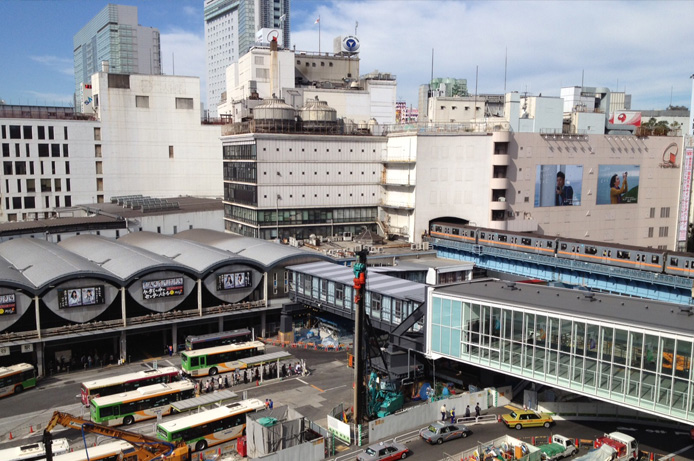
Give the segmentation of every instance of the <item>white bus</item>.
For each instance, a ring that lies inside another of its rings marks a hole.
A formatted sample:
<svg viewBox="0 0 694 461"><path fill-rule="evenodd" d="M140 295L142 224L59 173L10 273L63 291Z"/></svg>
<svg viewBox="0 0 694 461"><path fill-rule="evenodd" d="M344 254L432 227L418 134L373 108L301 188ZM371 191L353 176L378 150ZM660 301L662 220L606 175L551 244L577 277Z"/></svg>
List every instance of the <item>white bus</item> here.
<svg viewBox="0 0 694 461"><path fill-rule="evenodd" d="M53 461L137 461L137 455L133 453L135 449L130 443L123 441L119 441L78 450L73 452L53 457ZM122 458L120 458L122 452Z"/></svg>
<svg viewBox="0 0 694 461"><path fill-rule="evenodd" d="M167 384L157 384L143 387L130 392L92 399L90 403L91 420L96 423L111 426L123 424L130 425L136 422L157 417L158 412L163 416L170 414L172 410L172 403L195 397L195 386L193 382L188 380L184 380Z"/></svg>
<svg viewBox="0 0 694 461"><path fill-rule="evenodd" d="M131 391L139 388L145 386L162 383L169 383L179 379L179 369L175 367L162 367L157 369L146 370L115 376L105 378L93 381L83 382L81 386L81 394L82 402L85 406L89 406L90 399Z"/></svg>
<svg viewBox="0 0 694 461"><path fill-rule="evenodd" d="M33 461L44 460L46 457L46 452L44 442L36 442L38 443L29 444L21 446L0 450L0 460L5 461ZM66 438L57 439L52 441L52 450L53 455L57 455L67 453L69 452L69 444Z"/></svg>
<svg viewBox="0 0 694 461"><path fill-rule="evenodd" d="M246 414L265 409L265 403L258 399L248 399L184 417L168 422L157 425L157 437L168 442L184 441L192 451L201 451L211 446L217 445L237 438L243 434L246 426Z"/></svg>

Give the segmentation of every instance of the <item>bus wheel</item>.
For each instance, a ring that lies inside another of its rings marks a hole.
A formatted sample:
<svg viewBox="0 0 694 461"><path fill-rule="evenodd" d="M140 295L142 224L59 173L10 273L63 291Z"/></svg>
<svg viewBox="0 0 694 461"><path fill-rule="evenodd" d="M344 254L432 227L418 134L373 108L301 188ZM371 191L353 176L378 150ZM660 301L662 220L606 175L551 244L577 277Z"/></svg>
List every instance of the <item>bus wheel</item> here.
<svg viewBox="0 0 694 461"><path fill-rule="evenodd" d="M132 425L134 422L134 417L129 415L124 418L123 423L125 425Z"/></svg>
<svg viewBox="0 0 694 461"><path fill-rule="evenodd" d="M201 440L197 442L195 446L195 451L201 451L206 449L207 448L207 444L206 440Z"/></svg>
<svg viewBox="0 0 694 461"><path fill-rule="evenodd" d="M218 372L217 368L215 367L214 367L210 369L209 374L211 376L213 376L217 374Z"/></svg>
<svg viewBox="0 0 694 461"><path fill-rule="evenodd" d="M16 394L19 394L23 392L24 389L22 385L21 384L17 386L16 386L14 390L15 395Z"/></svg>

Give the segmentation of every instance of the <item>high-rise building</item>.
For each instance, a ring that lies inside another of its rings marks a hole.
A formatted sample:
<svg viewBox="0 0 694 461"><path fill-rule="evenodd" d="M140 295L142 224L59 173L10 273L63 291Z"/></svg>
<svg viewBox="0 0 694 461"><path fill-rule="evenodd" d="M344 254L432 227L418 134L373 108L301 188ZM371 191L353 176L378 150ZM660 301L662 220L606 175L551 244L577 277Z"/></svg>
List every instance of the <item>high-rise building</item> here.
<svg viewBox="0 0 694 461"><path fill-rule="evenodd" d="M92 74L100 71L102 61L108 61L110 73L125 74L146 74L161 75L160 34L157 28L139 26L138 22L137 7L120 5L108 4L73 37L75 80L75 107L79 112L82 108L84 89L90 87Z"/></svg>
<svg viewBox="0 0 694 461"><path fill-rule="evenodd" d="M204 9L205 31L205 37L207 52L207 101L210 117L217 117L217 107L222 99L222 94L226 91L225 72L227 67L249 51L256 41L256 32L263 28L282 29L282 44L287 49L290 45L290 25L289 0L205 0Z"/></svg>

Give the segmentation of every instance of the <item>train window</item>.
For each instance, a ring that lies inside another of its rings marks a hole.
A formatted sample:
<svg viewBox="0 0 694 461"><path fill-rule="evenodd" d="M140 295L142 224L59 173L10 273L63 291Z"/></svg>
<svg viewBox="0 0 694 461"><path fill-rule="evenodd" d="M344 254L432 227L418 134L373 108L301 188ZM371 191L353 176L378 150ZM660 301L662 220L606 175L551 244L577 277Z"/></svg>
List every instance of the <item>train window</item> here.
<svg viewBox="0 0 694 461"><path fill-rule="evenodd" d="M480 238L484 239L485 237L485 233L483 232L480 233Z"/></svg>
<svg viewBox="0 0 694 461"><path fill-rule="evenodd" d="M678 258L671 257L671 258L670 262L671 266L677 267L678 265Z"/></svg>
<svg viewBox="0 0 694 461"><path fill-rule="evenodd" d="M525 245L531 245L531 239L529 238L522 238L521 241L522 244Z"/></svg>
<svg viewBox="0 0 694 461"><path fill-rule="evenodd" d="M452 228L451 231L452 234L455 235L459 235L459 229L455 228Z"/></svg>
<svg viewBox="0 0 694 461"><path fill-rule="evenodd" d="M546 244L547 248L553 248L553 242L551 241L547 241Z"/></svg>
<svg viewBox="0 0 694 461"><path fill-rule="evenodd" d="M435 231L438 232L442 232L442 227L440 226L435 226Z"/></svg>
<svg viewBox="0 0 694 461"><path fill-rule="evenodd" d="M590 246L586 246L584 250L585 252L585 254L595 255L597 252L598 251L596 247Z"/></svg>
<svg viewBox="0 0 694 461"><path fill-rule="evenodd" d="M513 237L512 239L512 243L517 243L517 237Z"/></svg>
<svg viewBox="0 0 694 461"><path fill-rule="evenodd" d="M605 257L607 256L607 250L603 250L602 256Z"/></svg>
<svg viewBox="0 0 694 461"><path fill-rule="evenodd" d="M689 268L689 261L685 261L685 268Z"/></svg>
<svg viewBox="0 0 694 461"><path fill-rule="evenodd" d="M499 239L498 240L502 242L506 242L507 240L507 236L503 235L498 235Z"/></svg>
<svg viewBox="0 0 694 461"><path fill-rule="evenodd" d="M493 234L490 236L490 240L493 241L495 240L495 234Z"/></svg>
<svg viewBox="0 0 694 461"><path fill-rule="evenodd" d="M611 250L608 250L608 252L607 256L610 257L611 257Z"/></svg>
<svg viewBox="0 0 694 461"><path fill-rule="evenodd" d="M620 250L618 250L617 253L617 258L624 259L630 259L630 255L628 251Z"/></svg>
<svg viewBox="0 0 694 461"><path fill-rule="evenodd" d="M562 243L560 248L562 249L560 250L566 250L568 246L566 245L568 244Z"/></svg>
<svg viewBox="0 0 694 461"><path fill-rule="evenodd" d="M657 264L659 263L659 256L653 255L651 259L652 263Z"/></svg>

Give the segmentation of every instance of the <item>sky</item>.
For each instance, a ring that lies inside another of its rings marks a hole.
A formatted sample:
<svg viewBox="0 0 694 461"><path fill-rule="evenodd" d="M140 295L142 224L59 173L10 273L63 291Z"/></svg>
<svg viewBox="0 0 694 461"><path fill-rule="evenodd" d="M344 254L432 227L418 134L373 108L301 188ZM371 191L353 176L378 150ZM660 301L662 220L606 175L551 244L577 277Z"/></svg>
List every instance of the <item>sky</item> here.
<svg viewBox="0 0 694 461"><path fill-rule="evenodd" d="M540 1L338 0L291 0L291 43L299 51L320 51L332 51L333 37L356 34L360 41L360 71L362 75L376 70L397 76L397 99L417 107L419 86L434 77L466 78L469 92L498 94L511 91L546 96L559 96L561 86L586 86L605 87L632 95L632 110L663 109L672 104L690 107L694 64L694 1ZM74 88L73 36L109 2L101 0L0 0L0 98L8 104L39 105L71 105ZM206 78L203 9L204 0L126 0L114 3L137 6L140 25L159 28L161 35L163 73L201 77L201 101L206 102Z"/></svg>

